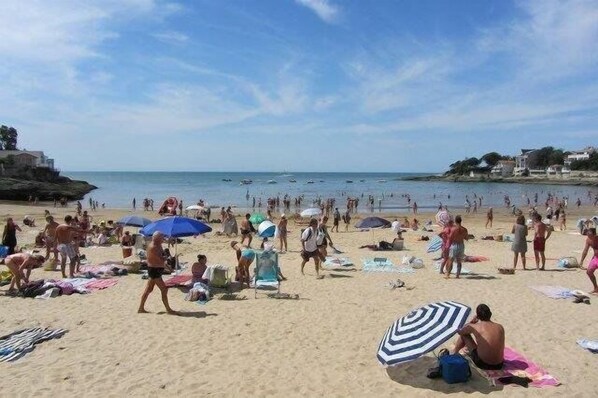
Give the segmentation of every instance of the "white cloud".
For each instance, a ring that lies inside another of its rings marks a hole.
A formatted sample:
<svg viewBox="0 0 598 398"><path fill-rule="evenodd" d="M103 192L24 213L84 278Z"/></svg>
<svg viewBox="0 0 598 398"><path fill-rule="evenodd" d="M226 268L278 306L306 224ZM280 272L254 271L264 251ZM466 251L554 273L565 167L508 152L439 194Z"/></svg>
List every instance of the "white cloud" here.
<svg viewBox="0 0 598 398"><path fill-rule="evenodd" d="M333 4L328 0L295 0L296 3L306 7L313 11L317 16L325 22L329 23L333 23L337 21L340 11L339 7Z"/></svg>
<svg viewBox="0 0 598 398"><path fill-rule="evenodd" d="M152 34L153 37L160 41L171 44L183 44L190 40L188 36L180 32L174 31L166 31L164 32L156 33Z"/></svg>

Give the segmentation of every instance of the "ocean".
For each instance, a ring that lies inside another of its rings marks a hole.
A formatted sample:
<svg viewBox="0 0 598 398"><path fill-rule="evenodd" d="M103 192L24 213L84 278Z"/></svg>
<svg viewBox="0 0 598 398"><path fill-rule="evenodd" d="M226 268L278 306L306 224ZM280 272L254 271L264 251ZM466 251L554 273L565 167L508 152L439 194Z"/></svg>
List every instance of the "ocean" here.
<svg viewBox="0 0 598 398"><path fill-rule="evenodd" d="M184 206L195 204L202 198L211 207L232 206L242 209L252 208L252 198L261 199L265 209L267 197L289 195L293 198L302 194L305 199L302 207L307 207L317 198L336 198L339 209L346 207L346 197L360 197L359 211L368 212L373 210L366 204L369 194L375 198L374 211L405 213L409 211L406 194L423 210L437 208L440 203L454 209L463 208L466 196L473 200L474 194L483 197L483 206L504 206L504 196L508 194L513 205L526 206L528 195L533 203L534 194L538 194L540 204L544 204L548 192L563 198L567 196L572 204L579 196L584 203L588 203L587 194L589 187L540 184L463 183L415 181L403 181L403 177L422 175L415 173L314 173L290 172L280 173L258 172L63 172L62 174L73 179L84 180L98 187L82 201L86 205L90 197L111 208L131 208L132 198L136 198L138 208L142 206L143 198L153 198L155 211L166 197L174 196L184 201ZM240 185L242 179L253 180L251 185Z"/></svg>

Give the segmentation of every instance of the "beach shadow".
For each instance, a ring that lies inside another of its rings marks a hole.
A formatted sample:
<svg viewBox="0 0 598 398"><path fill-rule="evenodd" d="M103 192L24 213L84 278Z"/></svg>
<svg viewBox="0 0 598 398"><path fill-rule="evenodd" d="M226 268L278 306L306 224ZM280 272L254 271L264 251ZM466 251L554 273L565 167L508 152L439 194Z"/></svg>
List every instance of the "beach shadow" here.
<svg viewBox="0 0 598 398"><path fill-rule="evenodd" d="M469 274L471 275L466 275L462 276L463 279L478 280L492 280L501 279L491 275L473 274Z"/></svg>
<svg viewBox="0 0 598 398"><path fill-rule="evenodd" d="M351 267L347 267L345 268L323 268L321 269L325 271L344 272L355 272L358 270L355 268Z"/></svg>
<svg viewBox="0 0 598 398"><path fill-rule="evenodd" d="M334 278L353 278L353 276L352 275L336 274L331 273L327 275L327 277Z"/></svg>
<svg viewBox="0 0 598 398"><path fill-rule="evenodd" d="M493 392L502 390L502 386L491 386L487 380L472 371L472 378L466 383L448 384L441 379L430 379L426 377L427 371L429 368L437 366L437 359L432 357L425 356L409 363L393 367L388 367L386 371L390 379L397 383L423 389L440 392L447 394L470 393L468 394L476 393L489 394Z"/></svg>
<svg viewBox="0 0 598 398"><path fill-rule="evenodd" d="M243 295L239 295L235 293L227 293L223 295L218 297L219 300L232 301L243 301L248 299L247 297Z"/></svg>
<svg viewBox="0 0 598 398"><path fill-rule="evenodd" d="M218 314L212 313L207 313L203 311L179 311L177 317L190 318L205 318L209 316L218 316ZM169 315L164 311L160 311L162 312L157 312L158 315Z"/></svg>
<svg viewBox="0 0 598 398"><path fill-rule="evenodd" d="M267 296L269 298L281 300L310 300L308 299L302 298L298 295L300 294L280 293L268 293Z"/></svg>

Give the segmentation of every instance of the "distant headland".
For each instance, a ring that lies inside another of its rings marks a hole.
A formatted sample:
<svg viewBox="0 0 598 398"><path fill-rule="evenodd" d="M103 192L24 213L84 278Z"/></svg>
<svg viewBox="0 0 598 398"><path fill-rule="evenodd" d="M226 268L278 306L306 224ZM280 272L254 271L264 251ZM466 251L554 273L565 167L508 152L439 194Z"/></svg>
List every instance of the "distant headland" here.
<svg viewBox="0 0 598 398"><path fill-rule="evenodd" d="M54 167L54 160L46 156L43 151L21 150L17 148L18 131L14 128L3 125L0 128L0 200L12 200L16 201L35 200L49 201L54 200L80 200L88 193L97 188L85 181L76 181L60 175L60 171Z"/></svg>

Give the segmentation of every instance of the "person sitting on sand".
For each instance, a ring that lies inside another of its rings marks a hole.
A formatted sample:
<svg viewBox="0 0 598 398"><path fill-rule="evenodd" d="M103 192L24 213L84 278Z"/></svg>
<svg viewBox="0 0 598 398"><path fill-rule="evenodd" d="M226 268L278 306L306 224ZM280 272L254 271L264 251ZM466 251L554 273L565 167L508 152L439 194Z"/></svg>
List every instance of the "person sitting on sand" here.
<svg viewBox="0 0 598 398"><path fill-rule="evenodd" d="M414 229L412 230L417 231L419 228L419 221L415 218L414 218L410 225L411 229Z"/></svg>
<svg viewBox="0 0 598 398"><path fill-rule="evenodd" d="M405 216L403 221L400 225L401 228L410 228L410 222L408 218L408 217Z"/></svg>
<svg viewBox="0 0 598 398"><path fill-rule="evenodd" d="M138 313L147 313L144 307L146 301L148 297L153 290L155 285L160 289L162 301L168 314L179 314L169 306L168 297L168 290L162 278L162 272L165 268L171 272L173 271L166 265L162 248L162 244L164 240L164 235L160 232L156 231L152 236L152 240L147 249L148 276L149 278L141 298L140 304L138 309Z"/></svg>
<svg viewBox="0 0 598 398"><path fill-rule="evenodd" d="M197 261L193 264L191 268L192 278L192 284L199 282L206 284L209 282L207 279L203 279L203 276L207 268L207 257L200 253L197 257Z"/></svg>
<svg viewBox="0 0 598 398"><path fill-rule="evenodd" d="M528 230L525 224L525 217L521 215L517 217L516 223L517 224L513 225L511 233L515 235L510 249L514 252L513 269L516 269L517 263L520 255L524 271L526 268L526 259L525 255L527 251L527 243L526 239Z"/></svg>
<svg viewBox="0 0 598 398"><path fill-rule="evenodd" d="M256 256L255 252L250 248L245 246L235 241L231 241L231 247L235 250L238 263L236 270L236 280L240 282L242 288L243 287L243 283L247 283L247 287L250 287L250 274L249 267L253 262Z"/></svg>
<svg viewBox="0 0 598 398"><path fill-rule="evenodd" d="M19 289L22 287L22 282L29 283L29 278L32 268L41 266L45 260L42 255L32 255L25 253L17 253L7 256L4 260L5 265L9 268L9 270L13 275L9 287L9 292L14 291L15 286Z"/></svg>
<svg viewBox="0 0 598 398"><path fill-rule="evenodd" d="M598 286L595 274L595 272L598 268L598 236L596 236L596 228L588 228L584 248L581 256L580 265L582 269L586 269L582 266L585 259L590 248L594 249L593 250L593 255L589 263L587 268L587 272L588 277L593 285L594 290L590 293L598 294Z"/></svg>
<svg viewBox="0 0 598 398"><path fill-rule="evenodd" d="M469 355L476 366L481 369L488 370L498 370L502 369L504 360L505 334L503 326L497 323L491 321L492 314L489 308L486 304L479 304L476 309L476 316L462 328L458 332L459 336L453 350L454 354L459 353L462 349L466 347Z"/></svg>

